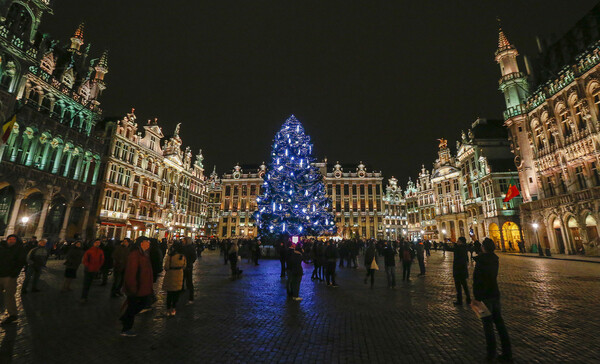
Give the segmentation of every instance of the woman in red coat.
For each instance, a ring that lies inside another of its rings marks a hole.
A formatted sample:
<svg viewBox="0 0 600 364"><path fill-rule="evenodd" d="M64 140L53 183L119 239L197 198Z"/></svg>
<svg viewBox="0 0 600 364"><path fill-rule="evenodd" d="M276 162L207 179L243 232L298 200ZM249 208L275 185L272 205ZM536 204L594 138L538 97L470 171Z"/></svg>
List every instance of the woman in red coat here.
<svg viewBox="0 0 600 364"><path fill-rule="evenodd" d="M125 270L123 290L127 297L126 303L127 307L120 319L123 323L123 327L121 333L122 336L136 336L136 334L132 329L134 322L135 315L147 306L153 294L153 273L151 261L149 255L150 239L142 236L137 238L134 246L128 257Z"/></svg>

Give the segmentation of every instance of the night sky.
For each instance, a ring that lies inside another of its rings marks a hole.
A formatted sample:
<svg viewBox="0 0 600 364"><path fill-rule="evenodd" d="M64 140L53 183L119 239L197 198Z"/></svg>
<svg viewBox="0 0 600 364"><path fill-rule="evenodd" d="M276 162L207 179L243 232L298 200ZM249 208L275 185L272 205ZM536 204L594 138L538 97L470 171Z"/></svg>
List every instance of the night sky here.
<svg viewBox="0 0 600 364"><path fill-rule="evenodd" d="M326 156L330 162L357 163L361 161L389 177L395 175L403 188L409 176L415 178L422 163L429 169L437 155L437 138L448 138L450 146L477 117L502 118L503 100L497 89L500 72L493 55L497 45L497 15L501 18L506 35L522 54L536 55L535 35L546 37L553 33L560 35L592 8L598 0L456 1L225 1L55 0L54 15L43 18L41 30L66 43L80 22L85 21L85 43L92 42L92 58L98 57L103 49L109 48L108 88L100 99L105 117L122 116L134 106L140 123L157 116L165 134L171 134L177 122L182 122L181 136L185 145L203 149L207 175L216 163L219 174L230 170L235 164L268 162L272 138L289 114L295 114L303 123L315 146L315 155L319 160Z"/></svg>

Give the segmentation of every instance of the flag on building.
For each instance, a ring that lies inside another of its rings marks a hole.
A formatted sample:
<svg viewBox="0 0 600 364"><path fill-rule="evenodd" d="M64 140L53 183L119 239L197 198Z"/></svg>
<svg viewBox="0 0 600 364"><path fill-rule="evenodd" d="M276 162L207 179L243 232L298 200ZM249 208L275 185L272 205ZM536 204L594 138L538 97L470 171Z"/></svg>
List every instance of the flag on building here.
<svg viewBox="0 0 600 364"><path fill-rule="evenodd" d="M10 136L17 118L17 114L15 113L14 115L2 124L2 136L0 141L0 145L5 144L8 140Z"/></svg>
<svg viewBox="0 0 600 364"><path fill-rule="evenodd" d="M514 198L520 195L520 191L518 189L514 180L514 178L511 178L509 185L508 190L504 199L503 198L503 202L508 202Z"/></svg>

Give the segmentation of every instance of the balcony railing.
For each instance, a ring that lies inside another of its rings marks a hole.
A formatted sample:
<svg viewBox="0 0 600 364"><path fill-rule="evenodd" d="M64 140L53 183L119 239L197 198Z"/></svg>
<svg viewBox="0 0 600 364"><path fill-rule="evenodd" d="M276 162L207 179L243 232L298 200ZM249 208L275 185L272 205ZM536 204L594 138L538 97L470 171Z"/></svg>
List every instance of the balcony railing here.
<svg viewBox="0 0 600 364"><path fill-rule="evenodd" d="M520 104L515 106L511 107L504 111L503 116L504 116L504 120L506 120L512 117L525 114L526 113L526 109L524 105Z"/></svg>
<svg viewBox="0 0 600 364"><path fill-rule="evenodd" d="M522 205L524 209L530 210L536 210L544 208L549 208L576 203L579 202L595 200L600 199L600 187L594 187L592 188L568 194L546 198L539 200L526 203Z"/></svg>
<svg viewBox="0 0 600 364"><path fill-rule="evenodd" d="M513 72L506 75L505 75L499 79L499 83L500 85L509 81L520 78L524 78L526 77L525 73L521 72Z"/></svg>
<svg viewBox="0 0 600 364"><path fill-rule="evenodd" d="M16 35L10 33L9 29L4 26L5 25L0 25L0 37L5 39L9 43L32 58L36 58L38 53L36 48L34 47L28 42L22 39Z"/></svg>

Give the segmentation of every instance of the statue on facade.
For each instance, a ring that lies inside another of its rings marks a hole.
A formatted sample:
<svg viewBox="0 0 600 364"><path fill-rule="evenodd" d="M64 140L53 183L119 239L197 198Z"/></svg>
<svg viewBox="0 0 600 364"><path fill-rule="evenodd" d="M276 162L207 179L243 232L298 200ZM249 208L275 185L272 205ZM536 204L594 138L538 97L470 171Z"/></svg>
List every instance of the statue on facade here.
<svg viewBox="0 0 600 364"><path fill-rule="evenodd" d="M439 149L443 149L447 148L447 140L443 138L439 139L436 139L440 142L439 145Z"/></svg>

